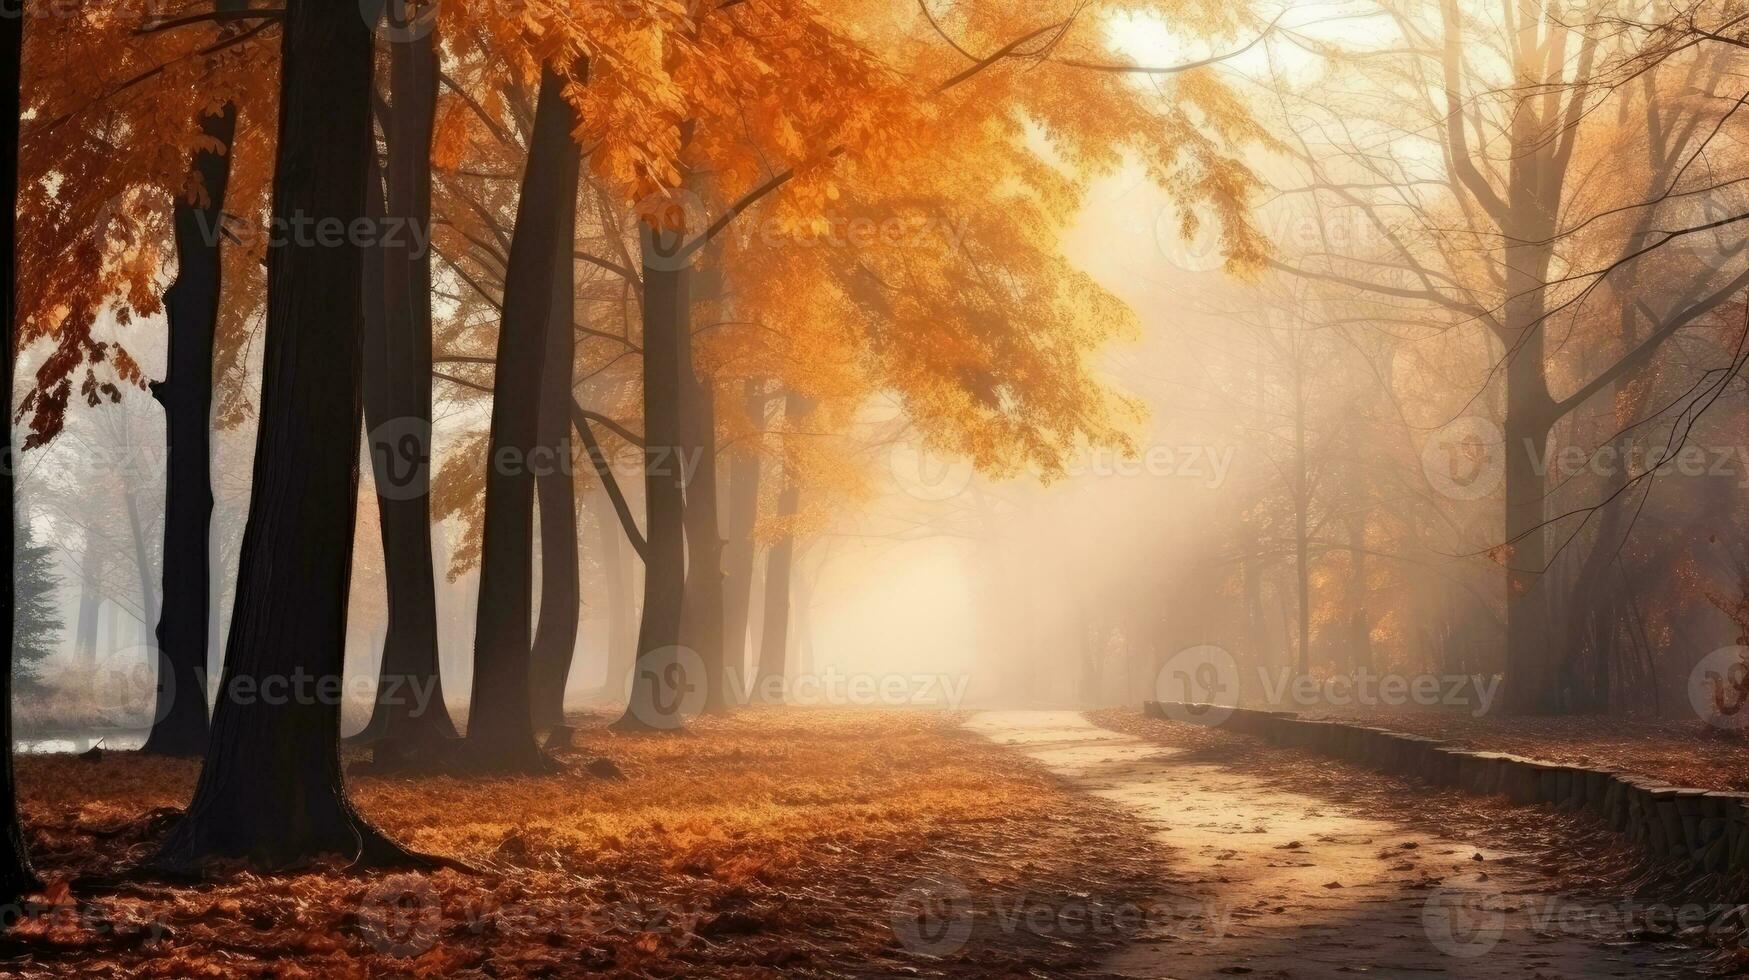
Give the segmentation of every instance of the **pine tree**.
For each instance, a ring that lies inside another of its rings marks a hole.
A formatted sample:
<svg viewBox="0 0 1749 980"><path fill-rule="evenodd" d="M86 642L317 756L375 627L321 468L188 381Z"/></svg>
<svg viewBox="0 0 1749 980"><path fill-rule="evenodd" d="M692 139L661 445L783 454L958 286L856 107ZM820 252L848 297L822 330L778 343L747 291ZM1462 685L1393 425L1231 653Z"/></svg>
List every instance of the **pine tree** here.
<svg viewBox="0 0 1749 980"><path fill-rule="evenodd" d="M19 526L19 543L15 556L15 574L14 667L17 685L26 690L40 689L39 666L56 650L63 624L57 613L56 594L63 583L56 572L53 546L35 543L30 523Z"/></svg>

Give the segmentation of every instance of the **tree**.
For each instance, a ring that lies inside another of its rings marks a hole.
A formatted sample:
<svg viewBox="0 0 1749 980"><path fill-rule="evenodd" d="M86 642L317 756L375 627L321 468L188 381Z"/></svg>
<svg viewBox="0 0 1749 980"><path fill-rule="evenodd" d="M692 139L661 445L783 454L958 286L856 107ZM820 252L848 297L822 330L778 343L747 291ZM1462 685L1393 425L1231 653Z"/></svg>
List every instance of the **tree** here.
<svg viewBox="0 0 1749 980"><path fill-rule="evenodd" d="M222 290L221 240L218 234L225 208L237 114L236 106L227 99L216 113L202 116L201 131L208 143L193 155L188 186L176 199L173 223L178 277L165 294L169 348L167 376L150 384L151 395L164 407L169 458L165 496L162 604L157 628L159 701L168 705L153 714L154 724L141 751L169 755L195 755L204 750L208 732L207 701L207 629L211 596L208 539L213 502L211 483L212 372ZM245 0L221 0L214 9L228 13L245 9Z"/></svg>
<svg viewBox="0 0 1749 980"><path fill-rule="evenodd" d="M643 654L673 660L682 625L664 611L675 605L708 671L720 675L727 660L715 623L726 618L707 587L717 580L714 469L718 459L718 424L697 422L704 413L716 414L718 392L740 378L723 372L714 339L737 332L732 323L693 323L697 311L710 303L691 289L693 260L706 254L753 207L786 220L818 214L841 195L840 187L877 179L881 193L865 206L875 213L934 165L971 165L965 186L979 193L1015 180L1049 202L1030 202L1018 213L1065 212L1072 197L1065 182L1041 181L1035 160L1019 149L1021 114L1048 103L1049 85L1025 86L1025 99L1001 102L993 120L986 95L963 83L988 68L1033 59L1037 52L1015 45L969 72L958 67L963 51L937 45L931 68L955 94L945 118L912 88L906 73L872 54L858 37L885 14L828 15L805 4L773 0L694 11L689 18L663 7L642 18L601 17L594 7L539 9L540 31L493 9L445 9L445 28L457 61L451 76L456 93L439 126L444 133L480 134L498 145L494 165L463 172L449 148L467 141L442 138L439 169L448 207L438 250L455 276L460 315L450 336L467 343L444 351L436 360L495 369L493 435L469 440L460 456L487 477L481 482L440 487L443 512L461 511L473 526L524 522L518 495L499 495L504 507L477 506L478 496L491 498L498 461L506 425L519 429L534 385L508 379L530 377L522 368L476 351L486 323L510 320L513 308L529 309L528 279L511 273L528 262L522 225L531 203L518 200L516 221L505 221L509 197L502 170L527 146L539 148L538 104L525 87L544 67L596 51L588 83L569 86L566 95L579 105L576 137L591 145L592 189L601 200L597 251L580 251L578 258L607 273L621 294L588 309L645 326L638 344L632 326L616 336L585 313L576 337L615 346L612 361L631 354L643 360L644 433L580 406L572 418L587 449L595 424L645 452L647 529L640 533L609 471L602 477L628 539L647 559L646 589L661 601L644 604ZM874 375L851 386L859 396L872 384L898 384L936 427L986 462L1012 462L1024 455L1049 456L1085 432L1105 436L1101 398L1041 399L1041 392L1073 392L1083 375L1078 355L1101 334L1074 321L1079 278L1055 296L1043 289L1024 297L987 296L957 306L955 325L928 335L936 296L951 307L956 293L1006 261L1001 241L972 256L950 276L913 275L921 269L900 268L927 295L919 300L867 297L866 268L786 259L783 266L804 275L826 272L806 295L825 295L880 323L880 329L817 327L799 349L841 365L876 364ZM1190 196L1220 195L1229 214L1248 185L1201 134L1193 134L1179 114L1154 159L1163 174L1194 166L1200 174L1183 179ZM478 550L467 540L457 555L462 566L481 556L483 574L505 585L496 605L524 610L522 579L528 560L520 533L482 534ZM667 662L633 672L639 683L623 725L635 725L639 713L664 715L656 727L671 727L674 699L653 685L690 686ZM968 324L981 336L1033 304L1050 312L1016 344L942 340ZM1003 360L1017 354L1013 375L1057 376L1061 382L1026 382L1016 411L988 410L999 398ZM1220 88L1205 81L1189 88L1196 107L1212 112L1223 135L1241 132L1225 111ZM735 367L776 377L819 370L791 351L779 355L782 365L754 357ZM745 319L765 330L798 322L807 304L788 298L777 314L751 307ZM928 166L911 166L906 155L920 140L935 148L965 142L969 131L973 148L959 157L931 156ZM695 215L685 205L689 174L710 174L706 215ZM569 551L543 540L543 574L564 590L563 565ZM1077 152L1109 155L1112 133L1104 130L1072 139ZM463 389L488 389L471 368L441 368L440 375ZM752 268L771 281L767 297L798 286L795 275L766 275L758 257ZM1134 108L1137 94L1119 83L1094 86ZM494 642L501 650L520 650L525 627L515 627ZM1064 268L1029 251L1027 275ZM476 697L475 712L496 712L512 700ZM929 336L914 358L900 351L906 335ZM973 30L1009 28L1008 20L980 17L969 24ZM1145 145L1139 130L1119 132L1117 146ZM993 90L1010 95L1021 73L991 72L1009 77ZM640 201L630 229L619 220L628 201ZM485 685L508 690L510 680L497 681L495 666L486 668ZM542 517L542 538L560 531L563 523ZM1149 120L1127 110L1119 127ZM671 412L679 427L671 438L662 434ZM628 249L632 237L659 239L652 254L645 240ZM543 601L543 618L562 607ZM667 536L675 526L684 530L678 543ZM497 660L506 672L528 669ZM501 626L481 617L482 631ZM664 363L673 342L674 369ZM819 392L816 378L801 387ZM1077 68L1089 79L1105 74ZM570 634L560 622L551 634Z"/></svg>
<svg viewBox="0 0 1749 980"><path fill-rule="evenodd" d="M0 11L0 125L0 260L0 316L4 316L7 333L3 361L5 404L11 405L13 368L17 346L16 259L21 67L25 18L22 11L9 2ZM0 902L8 904L42 886L30 863L19 819L12 760L12 686L15 641L7 646L6 662L0 665L0 732L7 742L0 753ZM4 554L13 556L16 536L15 463L9 426L0 453L0 494L4 494L7 510L3 536ZM0 636L14 637L17 617L14 563L9 560L5 565L3 586L0 590Z"/></svg>
<svg viewBox="0 0 1749 980"><path fill-rule="evenodd" d="M544 68L505 279L503 319L499 331L481 549L481 580L476 629L474 691L466 737L470 765L514 771L546 771L554 766L534 741L530 696L534 468L540 457L543 369L558 280L568 284L571 266L565 245L571 225L564 212L575 207L582 150L572 136L578 122L565 93L572 65L582 78L588 63L560 56L564 69L550 63Z"/></svg>
<svg viewBox="0 0 1749 980"><path fill-rule="evenodd" d="M44 84L28 85L21 159L19 334L23 344L48 338L52 345L18 406L29 427L25 451L54 440L74 399L92 408L147 386L146 374L122 342L94 337L93 328L105 312L123 328L162 311L166 298L159 272L175 238L173 201L199 199L189 170L196 153L221 149L206 132L207 120L229 103L238 110L235 146L271 145L263 136L274 108L274 73L259 71L279 22L279 10L238 11L239 17L198 17L156 26L157 10L90 4L60 9L29 32L27 66ZM266 239L253 219L265 215L266 167L241 155L230 165L223 224L204 228L204 238L229 237L243 246L226 250L227 277L235 286L254 281ZM226 289L228 312L220 318L219 361L237 358L236 330L262 299L259 290ZM118 133L150 135L142 152L123 152L115 143Z"/></svg>
<svg viewBox="0 0 1749 980"><path fill-rule="evenodd" d="M382 301L365 322L376 325L365 355L365 415L380 517L388 616L380 664L378 692L371 719L357 737L363 740L393 740L403 755L429 756L442 751L457 736L444 699L440 666L434 565L431 546L432 364L432 262L429 250L417 244L432 221L432 163L440 69L436 28L391 34L388 107L382 122L386 146L384 214L403 230L376 249L381 276L366 293Z"/></svg>
<svg viewBox="0 0 1749 980"><path fill-rule="evenodd" d="M159 627L161 710L146 747L149 751L193 755L206 745L209 657L219 649L216 624L222 577L211 573L221 543L210 538L214 378L237 379L250 317L261 295L249 287L260 270L265 236L254 233L266 193L263 161L232 151L263 143L264 120L273 113L272 73L254 69L277 23L278 10L248 11L240 0L221 0L213 15L154 24L156 12L89 4L37 19L26 60L39 84L28 85L18 220L25 231L18 259L29 287L21 291L18 327L22 345L47 338L52 345L18 407L31 428L23 449L45 446L61 433L70 405L116 403L126 392L149 388L165 412L169 451L161 590L153 583L138 482L123 482L143 623ZM122 328L163 311L169 315L166 377L151 383L122 340L94 336L100 317ZM234 388L225 393L224 425L238 422L244 400ZM177 281L162 291L161 264L172 247L177 255ZM118 133L139 144L126 153L117 148ZM81 639L91 637L92 616L82 616Z"/></svg>
<svg viewBox="0 0 1749 980"><path fill-rule="evenodd" d="M687 265L674 260L688 239L684 219L673 215L640 222L643 298L644 495L646 504L644 597L627 708L613 727L626 731L676 729L683 724L682 702L689 692L711 682L681 656L679 645L686 569L683 466L687 465L679 450L685 446L679 394L682 380L681 331L690 329Z"/></svg>
<svg viewBox="0 0 1749 980"><path fill-rule="evenodd" d="M28 523L19 531L15 562L15 617L13 639L15 673L29 686L40 686L38 671L43 663L57 652L63 624L58 614L57 594L61 586L54 545L36 543Z"/></svg>
<svg viewBox="0 0 1749 980"><path fill-rule="evenodd" d="M795 547L795 532L786 527L768 550L764 581L764 603L758 667L754 680L754 696L769 702L782 703L788 684L789 625L792 602L792 571ZM775 517L781 522L793 520L800 507L801 482L795 474L784 472ZM812 409L804 396L791 391L785 397L785 420L788 427L794 430Z"/></svg>
<svg viewBox="0 0 1749 980"><path fill-rule="evenodd" d="M571 433L575 398L572 388L576 357L574 260L577 188L575 180L570 187L571 199L559 205L560 227L555 237L553 293L546 332L546 348L540 387L539 443L541 454L535 479L540 528L541 583L538 619L531 652L532 720L535 727L554 728L564 724L564 699L580 621L579 531Z"/></svg>
<svg viewBox="0 0 1749 980"><path fill-rule="evenodd" d="M359 816L347 798L339 755L339 699L357 488L361 397L362 251L349 232L364 215L372 145L370 115L373 48L370 30L352 6L292 0L286 5L280 64L281 126L273 196L275 217L286 227L311 220L342 231L342 244L329 248L299 235L269 249L266 338L254 478L221 689L208 750L191 805L146 867L168 873L197 873L217 862L242 861L257 869L287 869L335 854L359 865L406 862L413 858Z"/></svg>
<svg viewBox="0 0 1749 980"><path fill-rule="evenodd" d="M732 671L744 684L747 674L751 604L757 546L753 535L757 520L762 464L757 438L764 427L766 398L760 379L748 378L742 381L742 406L750 431L740 433L741 445L726 446L736 435L727 435L724 446L728 451L725 514L727 541L724 550L725 619L724 632L725 672Z"/></svg>
<svg viewBox="0 0 1749 980"><path fill-rule="evenodd" d="M1692 232L1658 227L1718 183L1707 167L1695 166L1735 105L1714 91L1720 72L1712 54L1696 53L1679 75L1694 99L1663 101L1655 67L1608 71L1615 33L1586 21L1607 9L1598 5L1566 15L1515 7L1504 22L1474 15L1453 0L1444 0L1436 22L1424 22L1422 9L1380 4L1406 43L1381 55L1387 64L1366 104L1393 106L1385 126L1401 131L1401 110L1414 111L1444 169L1429 180L1418 160L1395 149L1379 154L1345 136L1300 152L1310 178L1304 189L1360 216L1377 241L1373 255L1328 254L1292 270L1381 299L1419 305L1452 326L1481 328L1490 359L1483 383L1497 397L1503 471L1503 528L1493 552L1503 567L1509 708L1526 713L1570 711L1576 701L1554 625L1563 619L1557 577L1549 574L1560 551L1550 513L1549 448L1573 430L1587 406L1649 375L1672 341L1690 327L1698 327L1749 284L1740 245L1724 249L1710 268L1689 265L1682 290L1611 300L1645 271L1651 249ZM1564 343L1599 321L1589 316L1593 303L1620 300L1628 307L1621 332L1600 345ZM1627 149L1645 154L1645 168L1627 179L1592 181L1601 168L1617 168ZM1339 128L1351 134L1370 108L1348 107ZM1481 64L1467 55L1479 45L1501 50L1503 58ZM1598 111L1609 99L1617 102L1615 114Z"/></svg>
<svg viewBox="0 0 1749 980"><path fill-rule="evenodd" d="M694 314L707 300L704 289L691 287L684 306L685 313L676 329L679 361L684 367L679 378L682 446L680 455L685 496L683 518L687 558L681 636L685 648L697 652L703 663L704 698L698 710L720 712L728 708L729 684L725 638L726 619L725 544L721 529L718 480L719 452L715 378L694 358ZM700 266L689 278L688 283L713 276L721 281L721 266Z"/></svg>

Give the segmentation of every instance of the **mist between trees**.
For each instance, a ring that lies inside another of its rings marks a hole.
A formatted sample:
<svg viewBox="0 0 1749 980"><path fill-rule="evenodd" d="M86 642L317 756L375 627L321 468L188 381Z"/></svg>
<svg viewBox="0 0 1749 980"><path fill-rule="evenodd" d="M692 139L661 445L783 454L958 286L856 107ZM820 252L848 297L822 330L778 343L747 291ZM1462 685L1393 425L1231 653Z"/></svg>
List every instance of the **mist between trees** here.
<svg viewBox="0 0 1749 980"><path fill-rule="evenodd" d="M406 772L549 774L580 710L612 713L618 732L665 731L750 703L1110 706L1158 696L1184 651L1213 648L1284 699L1373 676L1463 678L1487 712L1705 714L1698 664L1749 635L1744 366L1749 335L1743 10L1719 0L1654 15L1593 2L1543 8L1363 0L1342 11L1193 2L1180 23L1119 2L401 3L219 2L0 18L13 72L12 264L17 506L20 730L77 734L104 719L111 679L147 677L144 751L205 760L195 799L144 868L169 875L220 866L299 867L336 852L364 866L430 867L351 809L340 764L342 735ZM1708 663L1705 684L1749 693L1748 670ZM0 883L32 884L22 852Z"/></svg>

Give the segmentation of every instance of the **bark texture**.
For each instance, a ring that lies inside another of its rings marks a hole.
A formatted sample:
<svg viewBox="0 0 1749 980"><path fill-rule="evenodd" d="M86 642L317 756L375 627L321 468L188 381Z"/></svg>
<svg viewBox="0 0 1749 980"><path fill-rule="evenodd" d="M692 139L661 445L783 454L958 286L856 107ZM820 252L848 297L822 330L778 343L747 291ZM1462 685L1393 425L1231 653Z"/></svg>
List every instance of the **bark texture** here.
<svg viewBox="0 0 1749 980"><path fill-rule="evenodd" d="M431 158L439 74L435 33L419 32L419 37L390 43L390 106L382 122L388 150L383 212L389 218L380 248L372 249L365 354L365 413L379 510L387 599L387 627L383 643L377 699L371 719L357 737L369 741L394 740L402 752L425 756L440 752L457 736L443 695L431 535L430 499L432 371L431 254L421 242L431 226Z"/></svg>
<svg viewBox="0 0 1749 980"><path fill-rule="evenodd" d="M565 79L549 66L543 73L529 155L521 189L505 285L504 311L498 342L486 484L480 584L475 643L474 687L466 740L469 766L502 771L544 771L554 766L535 741L530 694L533 598L534 462L541 432L541 389L561 241L570 225L565 213L574 205L581 153L573 137L575 115L563 95Z"/></svg>
<svg viewBox="0 0 1749 980"><path fill-rule="evenodd" d="M701 376L692 362L691 317L683 314L677 330L682 411L683 451L686 478L684 519L687 557L683 614L682 644L697 655L704 676L696 680L704 684L702 711L725 712L730 704L724 636L725 613L724 542L720 528L714 385L707 376Z"/></svg>
<svg viewBox="0 0 1749 980"><path fill-rule="evenodd" d="M748 681L747 672L752 589L757 548L753 536L757 517L761 462L758 452L745 446L740 452L732 452L727 463L726 543L724 549L724 660L727 679L733 684L745 685ZM743 393L747 414L756 428L763 428L766 398L759 382L750 378L744 384Z"/></svg>
<svg viewBox="0 0 1749 980"><path fill-rule="evenodd" d="M621 730L673 730L684 726L684 699L694 684L702 689L702 681L686 679L696 660L678 649L685 584L684 480L681 401L680 330L689 296L688 269L673 260L685 230L655 230L644 224L641 234L644 293L643 311L646 535L644 597L627 708L612 727Z"/></svg>
<svg viewBox="0 0 1749 980"><path fill-rule="evenodd" d="M561 204L564 227L559 235L544 369L541 381L540 444L546 457L535 480L540 529L541 581L539 611L532 649L531 694L534 726L541 729L562 724L564 699L577 640L581 603L578 528L571 432L575 349L573 259L576 189L573 185L569 208Z"/></svg>
<svg viewBox="0 0 1749 980"><path fill-rule="evenodd" d="M795 547L794 536L786 533L770 547L767 557L759 663L753 696L768 703L782 703L787 682L787 660L791 606L791 582ZM800 486L793 474L786 473L783 489L779 492L777 518L786 520L795 516L799 508ZM792 427L812 408L804 398L791 391L785 398L786 421Z"/></svg>
<svg viewBox="0 0 1749 980"><path fill-rule="evenodd" d="M0 248L5 267L0 277L0 312L5 316L4 385L6 404L11 405L16 335L16 227L21 63L24 17L12 2L6 2L0 17L0 87L5 104L0 104L0 186L6 203L0 209ZM12 766L12 710L11 706L13 647L11 640L15 620L14 567L10 556L4 564L4 588L0 588L0 628L7 639L5 662L0 665L0 732L6 739L0 758L0 904L10 903L42 886L30 863L19 820ZM12 556L16 537L15 472L11 431L8 426L0 452L5 466L0 467L0 489L8 503L4 527L4 555Z"/></svg>
<svg viewBox="0 0 1749 980"><path fill-rule="evenodd" d="M196 152L190 169L202 198L177 197L173 219L178 275L164 297L169 336L166 377L150 384L152 394L165 410L168 459L164 512L162 569L163 597L156 629L159 675L154 725L142 748L143 752L177 756L197 755L205 750L209 724L207 698L208 618L211 604L209 531L213 506L211 487L211 418L213 354L222 289L220 228L229 180L237 110L227 102L219 112L201 119L202 134L223 149ZM243 9L243 0L219 0L214 9L223 12Z"/></svg>
<svg viewBox="0 0 1749 980"><path fill-rule="evenodd" d="M353 243L330 247L292 242L269 250L267 317L253 490L243 541L223 681L206 758L191 804L147 868L166 873L195 875L217 862L239 862L262 871L300 867L329 856L370 864L412 862L411 857L361 818L347 800L339 755L340 691L357 487L360 390L361 250ZM282 31L280 138L273 190L275 216L352 224L364 214L367 169L373 152L369 106L373 53L369 27L350 5L288 0Z"/></svg>

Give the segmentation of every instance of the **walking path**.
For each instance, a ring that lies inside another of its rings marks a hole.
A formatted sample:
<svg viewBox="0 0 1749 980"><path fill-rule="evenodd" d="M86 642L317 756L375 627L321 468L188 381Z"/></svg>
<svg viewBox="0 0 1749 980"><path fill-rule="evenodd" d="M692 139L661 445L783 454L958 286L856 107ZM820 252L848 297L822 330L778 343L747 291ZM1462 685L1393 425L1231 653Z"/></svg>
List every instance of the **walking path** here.
<svg viewBox="0 0 1749 980"><path fill-rule="evenodd" d="M1037 760L1078 788L1126 807L1149 824L1179 873L1167 882L1141 936L1103 966L1111 976L1221 980L1228 977L1291 978L1416 977L1499 978L1697 977L1697 953L1679 945L1631 941L1633 908L1559 895L1539 877L1511 866L1510 855L1395 823L1388 814L1354 817L1319 799L1275 789L1241 771L1176 758L1180 750L1097 727L1075 712L1005 711L977 714L968 727Z"/></svg>

